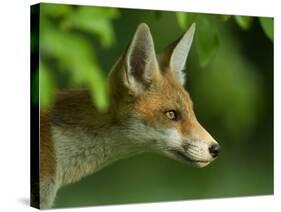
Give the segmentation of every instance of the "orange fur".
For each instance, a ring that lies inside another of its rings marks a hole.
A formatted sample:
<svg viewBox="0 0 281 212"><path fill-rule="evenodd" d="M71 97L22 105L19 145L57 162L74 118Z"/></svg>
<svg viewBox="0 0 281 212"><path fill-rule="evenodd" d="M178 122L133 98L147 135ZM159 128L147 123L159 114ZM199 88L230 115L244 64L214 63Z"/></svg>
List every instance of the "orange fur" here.
<svg viewBox="0 0 281 212"><path fill-rule="evenodd" d="M195 119L192 107L192 102L188 94L174 79L171 75L171 73L166 73L166 75L161 77L155 84L156 84L151 90L138 98L135 110L135 114L141 114L145 119L150 124L156 127L176 127L183 135L188 133L190 127ZM162 115L166 111L170 110L175 109L181 111L181 120L178 122L172 122Z"/></svg>

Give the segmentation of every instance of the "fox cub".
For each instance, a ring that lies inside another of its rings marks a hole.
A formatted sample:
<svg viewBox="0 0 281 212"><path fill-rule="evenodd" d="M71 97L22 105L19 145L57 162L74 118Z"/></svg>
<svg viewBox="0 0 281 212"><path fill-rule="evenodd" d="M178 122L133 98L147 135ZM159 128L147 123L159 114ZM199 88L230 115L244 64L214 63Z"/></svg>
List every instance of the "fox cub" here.
<svg viewBox="0 0 281 212"><path fill-rule="evenodd" d="M152 37L148 26L142 22L138 27L129 46L123 55L117 60L108 77L108 82L110 89L110 106L106 112L100 112L94 107L87 89L61 91L57 93L55 106L49 111L40 111L40 208L48 208L52 207L58 189L63 186L78 181L83 177L99 170L117 160L147 151L160 153L176 160L189 163L199 167L204 167L216 158L219 152L220 146L214 139L200 124L196 118L190 96L183 86L185 79L183 70L192 42L195 29L195 23L178 39L167 48L163 53L156 55Z"/></svg>

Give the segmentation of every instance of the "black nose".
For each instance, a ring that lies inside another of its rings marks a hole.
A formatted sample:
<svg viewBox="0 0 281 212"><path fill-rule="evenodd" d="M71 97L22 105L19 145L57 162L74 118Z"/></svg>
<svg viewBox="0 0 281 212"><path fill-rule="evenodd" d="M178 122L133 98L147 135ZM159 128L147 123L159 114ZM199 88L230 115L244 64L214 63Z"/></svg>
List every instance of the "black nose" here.
<svg viewBox="0 0 281 212"><path fill-rule="evenodd" d="M209 151L213 158L216 158L218 155L220 151L220 145L218 144L213 144L210 148L209 146Z"/></svg>

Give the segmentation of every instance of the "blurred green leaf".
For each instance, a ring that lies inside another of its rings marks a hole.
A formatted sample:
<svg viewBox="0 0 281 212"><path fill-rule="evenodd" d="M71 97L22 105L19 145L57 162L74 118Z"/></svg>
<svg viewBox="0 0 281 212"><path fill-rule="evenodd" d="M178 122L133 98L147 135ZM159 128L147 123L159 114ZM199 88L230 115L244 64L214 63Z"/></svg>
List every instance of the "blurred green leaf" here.
<svg viewBox="0 0 281 212"><path fill-rule="evenodd" d="M110 20L118 16L118 11L112 8L79 7L74 9L70 6L64 5L60 5L42 4L43 12L40 18L41 25L40 30L40 48L41 54L57 60L60 67L59 71L68 73L69 79L71 86L87 86L91 91L93 102L99 110L105 110L108 105L107 96L106 81L103 75L96 58L94 50L86 37L80 34L70 32L71 29L76 29L93 34L98 37L103 46L107 47L112 45L114 36L113 28ZM43 99L41 104L46 107L51 104L53 100L52 88L56 86L52 85L53 79L49 84L45 82L42 89L46 89L42 95ZM45 73L47 68L44 64L43 69L43 83L52 77ZM66 16L60 21L52 22L48 16L53 17L57 17ZM49 95L46 94L50 91Z"/></svg>
<svg viewBox="0 0 281 212"><path fill-rule="evenodd" d="M267 36L269 39L273 41L273 18L270 18L260 17L259 20L262 28L264 32Z"/></svg>
<svg viewBox="0 0 281 212"><path fill-rule="evenodd" d="M74 86L79 86L86 85L92 91L94 103L96 104L97 108L101 110L105 110L107 106L106 85L106 81L97 63L96 57L88 42L80 36L74 34L59 32L49 26L48 31L44 31L41 36L41 43L42 53L49 55L59 60L63 64L70 75L70 80ZM52 43L52 45L48 44Z"/></svg>
<svg viewBox="0 0 281 212"><path fill-rule="evenodd" d="M71 14L69 21L71 26L74 28L93 34L94 36L98 36L99 39L101 43L104 47L108 47L112 45L114 41L114 34L112 24L112 19L118 17L118 12L116 9L112 8L104 8L84 7L79 7L76 12Z"/></svg>
<svg viewBox="0 0 281 212"><path fill-rule="evenodd" d="M219 15L220 19L223 21L228 21L231 17L231 15Z"/></svg>
<svg viewBox="0 0 281 212"><path fill-rule="evenodd" d="M89 73L89 78L88 85L92 95L92 99L96 102L97 106L101 111L105 111L108 107L108 101L107 96L108 90L105 82L106 80L104 76L99 73L103 73L102 72L97 66L93 66L94 70L90 70Z"/></svg>
<svg viewBox="0 0 281 212"><path fill-rule="evenodd" d="M41 62L40 61L39 70L39 86L40 96L40 106L44 109L51 107L54 101L55 89L56 87L54 79L47 67Z"/></svg>
<svg viewBox="0 0 281 212"><path fill-rule="evenodd" d="M72 7L71 5L57 4L47 4L43 3L42 5L41 3L40 11L42 15L46 15L51 17L56 18L68 15L69 14L72 12Z"/></svg>
<svg viewBox="0 0 281 212"><path fill-rule="evenodd" d="M247 16L234 16L235 18L236 23L243 29L246 30L250 28L253 21L253 17Z"/></svg>
<svg viewBox="0 0 281 212"><path fill-rule="evenodd" d="M181 12L177 12L176 15L177 21L179 25L182 29L186 30L186 28L190 26L195 20L196 16L196 14Z"/></svg>
<svg viewBox="0 0 281 212"><path fill-rule="evenodd" d="M219 45L219 42L217 33L215 29L211 23L210 23L208 18L202 15L198 16L197 23L197 31L195 34L196 42L196 46L200 64L202 67L206 67L214 57Z"/></svg>

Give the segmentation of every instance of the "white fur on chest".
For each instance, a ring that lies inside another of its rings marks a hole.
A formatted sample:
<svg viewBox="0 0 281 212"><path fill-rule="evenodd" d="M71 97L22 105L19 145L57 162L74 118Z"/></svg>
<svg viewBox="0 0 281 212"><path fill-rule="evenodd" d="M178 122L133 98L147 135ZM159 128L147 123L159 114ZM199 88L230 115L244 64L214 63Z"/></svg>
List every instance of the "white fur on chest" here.
<svg viewBox="0 0 281 212"><path fill-rule="evenodd" d="M60 185L65 185L77 181L83 177L92 173L117 160L128 156L134 154L139 151L134 145L130 145L127 140L122 137L119 129L111 128L113 129L99 129L98 132L88 132L79 128L64 129L64 128L53 126L52 130L57 162L57 179Z"/></svg>
<svg viewBox="0 0 281 212"><path fill-rule="evenodd" d="M57 166L58 179L61 185L68 184L74 182L78 180L82 177L91 173L97 170L103 162L109 159L108 157L112 154L112 150L108 144L109 143L109 139L100 138L99 136L94 137L93 135L83 132L81 129L77 128L69 130L66 130L59 127L52 127L55 148L56 152Z"/></svg>

